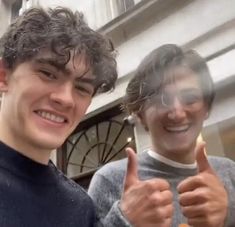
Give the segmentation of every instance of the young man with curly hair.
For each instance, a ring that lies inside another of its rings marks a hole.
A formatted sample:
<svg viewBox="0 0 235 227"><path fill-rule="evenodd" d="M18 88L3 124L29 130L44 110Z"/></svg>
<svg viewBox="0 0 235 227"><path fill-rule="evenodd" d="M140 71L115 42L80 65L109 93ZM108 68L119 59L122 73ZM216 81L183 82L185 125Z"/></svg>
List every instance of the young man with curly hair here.
<svg viewBox="0 0 235 227"><path fill-rule="evenodd" d="M117 77L115 60L109 42L102 36L88 27L83 18L82 14L78 12L73 12L65 8L58 8L45 10L41 8L33 8L26 11L13 22L0 40L0 90L2 97L0 112L0 227L19 226L61 227L76 226L95 226L95 215L92 201L85 192L76 184L63 175L53 164L49 159L52 151L61 146L66 139L77 126L85 114L96 92L107 91L113 88Z"/></svg>

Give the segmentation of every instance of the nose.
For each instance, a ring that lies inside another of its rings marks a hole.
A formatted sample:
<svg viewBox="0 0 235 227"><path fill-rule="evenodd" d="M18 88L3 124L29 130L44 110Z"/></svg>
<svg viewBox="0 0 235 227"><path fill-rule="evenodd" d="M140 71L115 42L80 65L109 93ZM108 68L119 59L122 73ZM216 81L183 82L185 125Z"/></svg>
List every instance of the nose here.
<svg viewBox="0 0 235 227"><path fill-rule="evenodd" d="M168 118L171 120L178 121L180 121L186 117L186 113L184 107L178 98L179 97L175 97L173 102L171 106L169 106L168 114Z"/></svg>
<svg viewBox="0 0 235 227"><path fill-rule="evenodd" d="M50 98L52 102L58 105L56 106L67 107L65 108L73 107L74 105L73 88L72 84L68 83L65 83L58 85L52 93L51 92Z"/></svg>

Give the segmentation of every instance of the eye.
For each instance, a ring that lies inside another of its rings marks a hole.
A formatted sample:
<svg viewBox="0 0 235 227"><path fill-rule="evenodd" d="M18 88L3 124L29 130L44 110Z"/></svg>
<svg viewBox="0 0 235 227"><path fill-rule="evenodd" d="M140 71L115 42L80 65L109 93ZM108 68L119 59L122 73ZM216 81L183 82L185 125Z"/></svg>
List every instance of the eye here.
<svg viewBox="0 0 235 227"><path fill-rule="evenodd" d="M197 94L191 94L187 93L189 94L183 94L185 95L181 96L182 99L184 104L187 105L192 105L201 101L201 96Z"/></svg>
<svg viewBox="0 0 235 227"><path fill-rule="evenodd" d="M75 87L78 93L82 95L83 96L92 96L94 91L94 88L90 85L85 86L87 85L78 84L80 85L76 85Z"/></svg>
<svg viewBox="0 0 235 227"><path fill-rule="evenodd" d="M174 103L174 99L176 97L172 94L169 94L165 92L164 91L161 95L161 104L164 106L169 106L173 104Z"/></svg>
<svg viewBox="0 0 235 227"><path fill-rule="evenodd" d="M39 70L40 74L46 79L50 80L54 80L57 79L57 76L54 76L56 75L48 70Z"/></svg>

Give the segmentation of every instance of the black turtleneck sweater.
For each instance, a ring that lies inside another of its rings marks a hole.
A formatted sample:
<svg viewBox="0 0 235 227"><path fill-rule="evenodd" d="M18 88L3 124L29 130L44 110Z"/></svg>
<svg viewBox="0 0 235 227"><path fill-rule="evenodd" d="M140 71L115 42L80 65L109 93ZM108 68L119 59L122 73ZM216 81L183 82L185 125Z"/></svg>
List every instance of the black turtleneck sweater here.
<svg viewBox="0 0 235 227"><path fill-rule="evenodd" d="M95 217L93 203L84 190L74 182L62 174L51 162L47 165L40 164L22 155L18 152L4 144L0 141L0 227L68 227L72 226L81 227L94 226Z"/></svg>

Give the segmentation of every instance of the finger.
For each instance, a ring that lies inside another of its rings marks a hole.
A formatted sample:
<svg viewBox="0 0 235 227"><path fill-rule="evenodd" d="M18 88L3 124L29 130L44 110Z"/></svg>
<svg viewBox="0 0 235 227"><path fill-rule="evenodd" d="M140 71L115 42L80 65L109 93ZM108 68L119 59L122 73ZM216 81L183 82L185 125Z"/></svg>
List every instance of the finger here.
<svg viewBox="0 0 235 227"><path fill-rule="evenodd" d="M198 192L199 187L200 188L208 188L208 184L209 186L211 182L210 181L214 179L214 173L212 176L211 173L205 172L197 175L193 176L187 178L181 182L179 184L177 187L178 193L182 194L183 193L192 191L190 192L193 192L194 190L195 193Z"/></svg>
<svg viewBox="0 0 235 227"><path fill-rule="evenodd" d="M196 190L192 192L190 191L191 192L186 192L179 195L179 202L181 206L189 206L199 204L204 202L207 200L204 197L200 196L200 194L199 190Z"/></svg>
<svg viewBox="0 0 235 227"><path fill-rule="evenodd" d="M196 146L195 151L196 160L198 167L198 172L202 172L206 171L209 172L213 172L213 171L208 161L205 149L205 142L201 142Z"/></svg>
<svg viewBox="0 0 235 227"><path fill-rule="evenodd" d="M200 184L200 179L197 179L199 178L192 176L194 177L189 177L179 183L177 187L178 193L181 193L179 194L195 190Z"/></svg>
<svg viewBox="0 0 235 227"><path fill-rule="evenodd" d="M153 220L151 224L149 223L148 223L142 226L155 227L171 227L172 225L172 216L171 218L167 218L163 221L159 222L156 222L156 218Z"/></svg>
<svg viewBox="0 0 235 227"><path fill-rule="evenodd" d="M151 211L150 210L146 216L146 211L144 211L145 215L145 220L149 221L147 222L155 223L155 226L160 226L160 222L162 224L166 221L164 220L170 219L172 218L174 210L174 208L172 204L167 204L169 205L158 207L150 207ZM147 226L149 225L144 225Z"/></svg>
<svg viewBox="0 0 235 227"><path fill-rule="evenodd" d="M159 192L167 190L170 190L170 184L166 180L159 178L152 178L154 179L150 179L143 181L142 181L144 186L151 193L155 191L159 191Z"/></svg>
<svg viewBox="0 0 235 227"><path fill-rule="evenodd" d="M188 218L194 218L202 216L205 216L207 207L206 208L206 204L199 204L197 205L182 207L181 208L183 215Z"/></svg>
<svg viewBox="0 0 235 227"><path fill-rule="evenodd" d="M188 219L188 223L190 226L194 226L196 227L201 226L205 227L203 226L211 226L209 222L208 224L208 218L207 218L204 216L199 216L201 217L189 218ZM215 226L214 224L213 226Z"/></svg>
<svg viewBox="0 0 235 227"><path fill-rule="evenodd" d="M174 211L174 209L173 204L167 204L169 205L158 207L159 208L155 209L156 213L155 211L155 217L160 217L157 219L161 222L169 218L172 218ZM153 210L154 212L154 209Z"/></svg>
<svg viewBox="0 0 235 227"><path fill-rule="evenodd" d="M172 217L166 219L165 218L164 223L160 224L162 225L157 225L157 226L162 227L168 227L172 226ZM156 227L156 223L155 223L154 227Z"/></svg>
<svg viewBox="0 0 235 227"><path fill-rule="evenodd" d="M127 164L127 169L124 184L124 191L125 191L131 186L139 181L137 167L137 158L135 153L133 149L129 147L125 149L127 150L126 151L128 159Z"/></svg>
<svg viewBox="0 0 235 227"><path fill-rule="evenodd" d="M173 195L171 191L169 190L165 190L167 191L159 192L157 191L153 193L150 197L150 199L152 202L154 207L159 206L165 206L169 204L173 204Z"/></svg>

